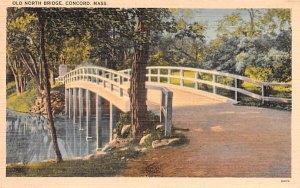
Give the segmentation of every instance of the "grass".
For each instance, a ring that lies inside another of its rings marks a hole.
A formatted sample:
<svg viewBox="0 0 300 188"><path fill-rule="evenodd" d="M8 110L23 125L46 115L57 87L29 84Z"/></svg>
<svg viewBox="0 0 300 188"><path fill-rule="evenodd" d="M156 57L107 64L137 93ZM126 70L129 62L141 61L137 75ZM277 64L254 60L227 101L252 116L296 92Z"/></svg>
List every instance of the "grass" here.
<svg viewBox="0 0 300 188"><path fill-rule="evenodd" d="M55 88L60 86L64 84L63 83L57 82L54 83L56 84L51 85L51 88Z"/></svg>
<svg viewBox="0 0 300 188"><path fill-rule="evenodd" d="M45 162L40 162L25 164L16 164L10 165L6 167L6 176L9 177L110 177L119 176L123 169L127 168L127 161L135 158L139 156L143 155L143 153L131 149L123 151L117 150L110 153L100 158L87 160L67 160L61 163L57 163L53 161Z"/></svg>
<svg viewBox="0 0 300 188"><path fill-rule="evenodd" d="M11 82L6 85L6 96L7 94L6 103L6 108L19 112L29 112L30 108L33 106L36 98L39 94L37 89L35 88L26 90L26 91L20 94L18 94L16 93L15 84L14 82ZM65 89L61 86L64 86L60 83L56 82L55 84L51 86L52 90L58 90L62 92Z"/></svg>
<svg viewBox="0 0 300 188"><path fill-rule="evenodd" d="M8 96L17 91L16 90L15 82L9 82L6 86L6 95Z"/></svg>
<svg viewBox="0 0 300 188"><path fill-rule="evenodd" d="M38 93L37 89L33 89L31 90L25 91L25 92L21 94L17 94L16 92L11 93L8 97L7 95L6 106L8 109L20 112L29 112L30 108L34 103L36 96L37 98Z"/></svg>

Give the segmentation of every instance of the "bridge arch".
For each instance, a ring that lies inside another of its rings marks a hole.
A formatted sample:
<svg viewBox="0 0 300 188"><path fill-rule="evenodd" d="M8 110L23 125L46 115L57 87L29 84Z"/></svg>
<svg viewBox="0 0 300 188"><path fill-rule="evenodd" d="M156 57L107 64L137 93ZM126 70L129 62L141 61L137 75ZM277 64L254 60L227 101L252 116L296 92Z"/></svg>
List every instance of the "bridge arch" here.
<svg viewBox="0 0 300 188"><path fill-rule="evenodd" d="M79 116L80 129L83 130L81 126L83 115L83 109L85 109L85 114L87 134L86 139L92 139L91 134L91 127L90 123L91 113L91 94L95 93L95 98L94 102L96 108L95 112L96 120L96 131L97 147L102 148L102 129L101 125L103 108L101 104L104 99L109 102L109 140L114 139L113 130L115 128L118 117L116 112L121 111L126 112L130 110L129 103L129 97L128 93L129 85L129 75L101 67L89 66L87 67L80 67L66 74L63 78L59 78L65 85L65 94L66 114L71 118L73 118L73 122L76 123L76 116ZM160 91L159 113L161 122L164 122L165 126L165 135L170 135L172 126L172 92L165 88L160 86L147 86L148 89Z"/></svg>

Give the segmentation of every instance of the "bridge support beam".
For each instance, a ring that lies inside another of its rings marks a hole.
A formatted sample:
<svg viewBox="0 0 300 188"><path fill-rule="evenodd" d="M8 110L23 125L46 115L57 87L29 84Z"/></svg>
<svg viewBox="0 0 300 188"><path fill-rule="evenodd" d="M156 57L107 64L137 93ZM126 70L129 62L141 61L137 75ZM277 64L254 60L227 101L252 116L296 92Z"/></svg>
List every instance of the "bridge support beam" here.
<svg viewBox="0 0 300 188"><path fill-rule="evenodd" d="M72 89L68 89L69 92L68 97L69 101L68 99L68 116L70 120L71 117L71 108L72 102L71 104L72 100Z"/></svg>
<svg viewBox="0 0 300 188"><path fill-rule="evenodd" d="M102 105L102 99L101 97L97 95L96 98L96 133L97 145L97 149L103 148L102 147L102 108L101 103Z"/></svg>
<svg viewBox="0 0 300 188"><path fill-rule="evenodd" d="M73 123L75 124L76 123L76 119L78 107L77 100L77 89L75 88L73 88Z"/></svg>
<svg viewBox="0 0 300 188"><path fill-rule="evenodd" d="M86 134L86 139L90 139L92 138L91 135L91 121L90 123L91 117L91 110L90 106L91 108L90 95L90 91L88 90L86 90L86 128L87 126L86 132L87 136Z"/></svg>
<svg viewBox="0 0 300 188"><path fill-rule="evenodd" d="M109 129L109 139L110 141L114 139L113 136L114 132L113 134L113 130L116 124L116 114L117 110L115 106L110 102L110 114Z"/></svg>
<svg viewBox="0 0 300 188"><path fill-rule="evenodd" d="M83 109L83 89L81 88L80 87L78 91L79 95L79 107L78 105L79 111L79 128L80 130L84 130L82 126Z"/></svg>
<svg viewBox="0 0 300 188"><path fill-rule="evenodd" d="M69 95L68 97L68 91L69 93L68 89L65 89L65 115L68 116L69 104L68 105L69 100L68 102L69 98L68 100Z"/></svg>

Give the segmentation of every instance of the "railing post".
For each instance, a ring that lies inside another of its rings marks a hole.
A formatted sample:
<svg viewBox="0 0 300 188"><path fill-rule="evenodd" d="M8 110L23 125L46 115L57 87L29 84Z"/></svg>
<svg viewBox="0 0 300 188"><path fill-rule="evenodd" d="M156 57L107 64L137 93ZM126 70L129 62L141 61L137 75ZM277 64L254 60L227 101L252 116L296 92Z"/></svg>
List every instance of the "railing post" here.
<svg viewBox="0 0 300 188"><path fill-rule="evenodd" d="M171 82L171 77L170 79L171 73L171 69L168 69L168 73L167 82L169 85Z"/></svg>
<svg viewBox="0 0 300 188"><path fill-rule="evenodd" d="M161 91L161 95L160 110L160 124L163 120L163 118L162 118L164 114L163 113L163 108L165 105L165 95L163 91Z"/></svg>
<svg viewBox="0 0 300 188"><path fill-rule="evenodd" d="M77 89L75 88L73 88L73 121L74 125L76 122L77 108Z"/></svg>
<svg viewBox="0 0 300 188"><path fill-rule="evenodd" d="M109 129L109 139L110 141L114 139L113 136L114 133L113 132L114 126L115 128L116 120L116 108L110 101L110 114Z"/></svg>
<svg viewBox="0 0 300 188"><path fill-rule="evenodd" d="M264 102L265 91L265 87L263 83L261 86L261 92L262 100L262 104L264 104L265 100Z"/></svg>
<svg viewBox="0 0 300 188"><path fill-rule="evenodd" d="M148 70L148 82L151 82L151 73L152 75L151 71L152 72L150 68Z"/></svg>
<svg viewBox="0 0 300 188"><path fill-rule="evenodd" d="M104 70L102 70L102 77L106 78L106 75ZM106 82L107 81L103 80L103 87L106 88Z"/></svg>
<svg viewBox="0 0 300 188"><path fill-rule="evenodd" d="M238 82L237 78L234 78L234 82L235 92L235 101L238 102L238 89L237 91L238 87Z"/></svg>
<svg viewBox="0 0 300 188"><path fill-rule="evenodd" d="M123 83L123 77L121 76L119 76L119 81L120 87L119 85L120 94L121 98L123 95L123 88L121 88Z"/></svg>
<svg viewBox="0 0 300 188"><path fill-rule="evenodd" d="M84 130L82 126L83 109L83 89L81 88L79 88L79 108L78 106L79 110L79 130Z"/></svg>
<svg viewBox="0 0 300 188"><path fill-rule="evenodd" d="M111 92L113 92L114 88L113 82L114 80L113 76L114 78L113 73L110 73L109 76L111 81L110 88Z"/></svg>
<svg viewBox="0 0 300 188"><path fill-rule="evenodd" d="M183 71L184 70L180 69L180 86L183 86L183 78L184 76Z"/></svg>
<svg viewBox="0 0 300 188"><path fill-rule="evenodd" d="M213 81L212 79L213 83L213 93L216 94L217 93L217 89L215 85L216 81L216 75L214 74L212 75Z"/></svg>
<svg viewBox="0 0 300 188"><path fill-rule="evenodd" d="M160 83L160 69L158 67L157 74L157 82Z"/></svg>
<svg viewBox="0 0 300 188"><path fill-rule="evenodd" d="M91 135L91 121L90 123L91 110L90 105L91 107L90 96L90 91L88 90L86 90L86 127L87 125L86 139L90 139L92 138Z"/></svg>
<svg viewBox="0 0 300 188"><path fill-rule="evenodd" d="M165 117L165 136L170 136L172 132L172 104L173 92L168 92L167 95L167 111L166 113L167 117Z"/></svg>
<svg viewBox="0 0 300 188"><path fill-rule="evenodd" d="M102 100L100 96L96 95L96 133L97 145L97 149L102 148L102 111L101 100Z"/></svg>
<svg viewBox="0 0 300 188"><path fill-rule="evenodd" d="M198 89L198 75L199 75L197 71L194 72L194 78L195 80L194 87L197 91Z"/></svg>

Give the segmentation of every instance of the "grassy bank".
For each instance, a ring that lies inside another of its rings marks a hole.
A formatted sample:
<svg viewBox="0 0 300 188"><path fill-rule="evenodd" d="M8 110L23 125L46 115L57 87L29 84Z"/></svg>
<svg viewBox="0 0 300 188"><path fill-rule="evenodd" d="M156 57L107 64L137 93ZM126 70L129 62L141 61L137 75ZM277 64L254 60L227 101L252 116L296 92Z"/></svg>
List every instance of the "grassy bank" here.
<svg viewBox="0 0 300 188"><path fill-rule="evenodd" d="M33 89L29 90L24 92L25 93L18 94L15 92L9 93L11 94L7 96L6 103L6 108L8 108L8 109L20 112L29 112L30 108L34 103L35 99L38 95L38 93L37 89Z"/></svg>
<svg viewBox="0 0 300 188"><path fill-rule="evenodd" d="M6 108L14 111L21 112L29 112L30 108L34 105L36 97L39 95L37 88L31 87L24 92L20 94L18 94L16 93L15 84L14 82L11 82L6 85ZM64 90L61 83L56 83L56 84L52 86L52 90L55 91L63 92Z"/></svg>
<svg viewBox="0 0 300 188"><path fill-rule="evenodd" d="M118 176L121 174L122 170L126 168L128 160L130 160L139 156L143 155L143 153L136 151L129 149L125 151L115 151L100 158L95 159L83 160L67 160L61 163L57 163L53 161L45 162L40 162L25 164L18 164L10 165L6 167L6 176L9 177L109 177Z"/></svg>

